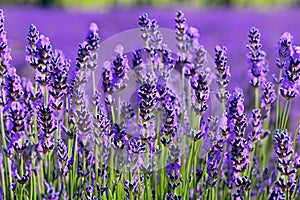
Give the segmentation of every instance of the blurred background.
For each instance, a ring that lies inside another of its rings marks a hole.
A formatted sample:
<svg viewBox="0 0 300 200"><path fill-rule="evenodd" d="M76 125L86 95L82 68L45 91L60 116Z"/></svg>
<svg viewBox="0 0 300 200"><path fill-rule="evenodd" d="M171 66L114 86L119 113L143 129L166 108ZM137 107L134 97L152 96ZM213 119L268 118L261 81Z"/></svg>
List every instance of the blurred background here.
<svg viewBox="0 0 300 200"><path fill-rule="evenodd" d="M20 75L32 77L33 73L25 61L28 28L31 24L35 24L41 33L49 37L54 49L60 49L65 53L66 57L71 59L74 67L76 60L78 44L84 40L90 23L94 22L99 25L102 42L119 33L133 29L138 28L138 17L146 11L151 19L156 19L161 27L174 30L175 24L174 20L176 12L181 9L184 13L189 26L197 27L200 34L200 42L206 49L213 59L215 45L227 46L228 62L231 68L232 77L228 88L241 87L250 97L253 90L248 86L247 55L248 32L251 27L256 27L260 30L263 48L267 53L267 58L269 62L270 71L268 75L269 80L273 80L270 75L279 73L275 63L277 55L277 44L281 35L286 31L291 33L294 37L294 43L300 45L300 0L191 0L187 1L181 0L0 0L0 8L4 10L5 20L5 28L12 53L12 64L17 67ZM246 104L251 104L252 98L246 98ZM106 51L106 49L100 49L100 54ZM299 115L298 111L293 114Z"/></svg>
<svg viewBox="0 0 300 200"><path fill-rule="evenodd" d="M134 6L143 4L150 5L163 6L173 4L182 4L182 3L199 6L221 5L232 6L271 6L278 5L276 6L289 5L300 4L300 0L250 0L252 1L246 0L83 0L25 0L0 0L4 3L17 4L33 4L45 6L53 6L70 7L70 6L74 7L79 6L82 8L93 8L98 6L102 6L109 7L118 5L119 6Z"/></svg>

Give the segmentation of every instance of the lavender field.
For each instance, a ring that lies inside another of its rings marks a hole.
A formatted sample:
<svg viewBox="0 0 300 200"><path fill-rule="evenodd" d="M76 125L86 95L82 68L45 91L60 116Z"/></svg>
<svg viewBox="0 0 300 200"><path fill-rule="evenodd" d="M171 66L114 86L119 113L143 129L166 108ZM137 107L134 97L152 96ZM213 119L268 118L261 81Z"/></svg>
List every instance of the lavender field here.
<svg viewBox="0 0 300 200"><path fill-rule="evenodd" d="M300 8L286 8L273 10L220 7L201 8L181 7L160 8L154 7L111 8L98 11L86 11L23 6L16 7L0 6L0 113L1 143L0 168L0 199L147 199L167 200L192 199L285 199L300 199L300 166L299 147L300 107L299 103L300 75L300 20Z"/></svg>

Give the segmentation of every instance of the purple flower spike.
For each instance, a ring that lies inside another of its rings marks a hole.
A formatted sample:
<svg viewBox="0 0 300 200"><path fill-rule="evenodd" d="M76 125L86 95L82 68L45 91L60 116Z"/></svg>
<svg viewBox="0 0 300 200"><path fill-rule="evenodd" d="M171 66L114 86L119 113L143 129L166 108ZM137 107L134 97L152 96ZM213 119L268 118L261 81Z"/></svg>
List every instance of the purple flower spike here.
<svg viewBox="0 0 300 200"><path fill-rule="evenodd" d="M173 144L168 148L170 149L167 162L166 171L167 175L169 179L168 185L170 190L174 193L174 190L180 185L182 180L180 178L181 174L180 173L181 164L180 157L180 148L174 144Z"/></svg>
<svg viewBox="0 0 300 200"><path fill-rule="evenodd" d="M211 80L211 76L209 68L207 69L202 70L195 76L193 76L190 82L191 85L194 91L195 101L193 106L196 113L202 115L208 108L207 102L209 98L210 93L209 89L209 85Z"/></svg>
<svg viewBox="0 0 300 200"><path fill-rule="evenodd" d="M43 35L40 35L40 37L37 43L37 55L38 62L36 70L35 79L39 84L43 85L47 85L49 84L51 79L50 74L50 68L52 53L52 46L50 43L50 42L49 38Z"/></svg>
<svg viewBox="0 0 300 200"><path fill-rule="evenodd" d="M267 114L270 110L271 104L275 102L276 98L276 93L274 88L274 84L271 82L268 82L264 83L263 93L261 101L261 107Z"/></svg>
<svg viewBox="0 0 300 200"><path fill-rule="evenodd" d="M113 73L110 67L110 63L109 62L105 62L104 64L102 76L102 88L105 94L112 94L115 90L115 86L114 88L115 83L113 79Z"/></svg>
<svg viewBox="0 0 300 200"><path fill-rule="evenodd" d="M223 140L219 140L213 147L211 151L209 152L208 157L206 164L208 175L208 185L213 187L215 186L217 182L217 178L219 166L221 159L221 154L223 150Z"/></svg>
<svg viewBox="0 0 300 200"><path fill-rule="evenodd" d="M248 57L248 62L249 66L248 68L250 81L249 82L251 86L255 87L259 87L265 82L266 78L266 74L269 70L268 69L268 63L266 59L266 53L260 49L262 46L260 42L260 34L259 30L253 27L252 27L249 32L249 41L250 45L246 45L249 50Z"/></svg>
<svg viewBox="0 0 300 200"><path fill-rule="evenodd" d="M142 33L142 38L147 44L148 40L149 42L150 36L149 30L151 21L150 20L147 13L145 13L139 17L139 21L138 25L139 24L141 28L140 29Z"/></svg>
<svg viewBox="0 0 300 200"><path fill-rule="evenodd" d="M278 67L278 68L282 69L285 65L286 59L293 54L293 37L290 33L286 32L280 37L280 39L278 43L278 50L279 58L276 59L276 63Z"/></svg>
<svg viewBox="0 0 300 200"><path fill-rule="evenodd" d="M55 191L55 189L49 182L49 184L45 181L44 180L44 184L46 191L46 193L42 195L42 199L45 200L58 200L59 198L59 193Z"/></svg>
<svg viewBox="0 0 300 200"><path fill-rule="evenodd" d="M4 84L4 79L7 73L7 71L10 67L9 61L12 59L10 54L11 50L8 47L7 39L6 36L6 32L4 29L4 17L3 10L0 9L0 59L1 57L0 66L0 84Z"/></svg>
<svg viewBox="0 0 300 200"><path fill-rule="evenodd" d="M122 45L118 45L115 49L115 53L116 55L112 63L112 68L114 72L114 77L113 77L115 84L116 82L115 86L118 91L122 91L127 86L125 82L127 79L128 81L127 73L129 70L128 60L125 54L124 56L123 53L124 49Z"/></svg>
<svg viewBox="0 0 300 200"><path fill-rule="evenodd" d="M300 47L298 46L294 46L293 49L293 53L286 61L286 63L284 69L285 73L283 76L283 81L280 90L281 95L285 98L288 99L292 99L296 97L298 95L300 86Z"/></svg>
<svg viewBox="0 0 300 200"><path fill-rule="evenodd" d="M249 141L252 141L250 142L249 143L251 152L253 150L252 143L258 141L258 140L262 135L263 132L262 127L263 122L261 113L259 109L255 109L251 111L250 122L251 126L248 137L249 137Z"/></svg>
<svg viewBox="0 0 300 200"><path fill-rule="evenodd" d="M215 60L216 68L214 68L218 71L216 73L217 79L217 83L219 87L219 90L217 94L217 97L221 102L228 99L228 91L226 91L226 88L229 82L229 78L231 77L230 71L230 67L227 64L227 56L226 54L227 48L225 47L216 46L215 49Z"/></svg>
<svg viewBox="0 0 300 200"><path fill-rule="evenodd" d="M97 52L100 48L100 43L99 30L98 26L95 23L91 23L89 28L88 35L86 39L86 40L90 47L89 50L90 50L89 53L90 61L87 67L92 70L95 70L97 66L98 52Z"/></svg>
<svg viewBox="0 0 300 200"><path fill-rule="evenodd" d="M245 138L245 131L247 126L247 122L246 116L244 112L244 106L243 104L244 100L243 95L241 91L237 89L230 95L227 104L226 114L227 120L227 127L230 135L229 137L229 141L231 145L231 153L230 157L232 162L233 173L233 181L236 186L239 187L238 193L234 195L239 196L241 191L244 189L249 189L250 181L247 176L242 174L246 171L250 164L248 146L248 142Z"/></svg>
<svg viewBox="0 0 300 200"><path fill-rule="evenodd" d="M279 172L279 179L276 181L269 199L274 196L279 195L284 198L287 189L288 193L289 191L289 196L291 196L295 188L296 184L296 174L297 170L294 165L292 165L293 160L292 162L291 158L294 152L294 151L292 147L293 144L290 137L290 133L286 130L281 131L277 130L275 131L274 138L275 142L274 149L277 156L277 163L278 161L277 169Z"/></svg>
<svg viewBox="0 0 300 200"><path fill-rule="evenodd" d="M225 46L221 47L220 46L216 46L215 49L215 61L217 73L218 78L217 82L219 86L224 88L228 85L230 76L231 76L230 71L229 73L230 68L227 64L227 49Z"/></svg>
<svg viewBox="0 0 300 200"><path fill-rule="evenodd" d="M36 69L38 65L38 59L36 56L38 52L37 51L37 43L39 39L39 32L36 27L36 26L32 24L29 28L29 32L27 38L29 46L26 47L27 52L26 59L26 60L30 66L34 69Z"/></svg>

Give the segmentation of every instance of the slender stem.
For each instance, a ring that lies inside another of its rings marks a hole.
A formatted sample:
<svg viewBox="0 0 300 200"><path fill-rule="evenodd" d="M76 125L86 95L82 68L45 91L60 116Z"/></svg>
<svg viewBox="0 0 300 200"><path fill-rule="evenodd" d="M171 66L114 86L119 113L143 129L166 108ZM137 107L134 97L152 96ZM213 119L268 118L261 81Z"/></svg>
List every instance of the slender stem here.
<svg viewBox="0 0 300 200"><path fill-rule="evenodd" d="M185 174L184 185L185 189L184 190L184 196L183 194L184 199L188 199L189 191L189 187L190 179L189 181L191 168L192 163L191 163L194 156L195 145L195 141L193 139L191 146L192 144L192 147L189 153L188 159L187 166L186 165L187 169Z"/></svg>
<svg viewBox="0 0 300 200"><path fill-rule="evenodd" d="M118 103L117 107L118 105L117 109L118 113L117 111L117 117L119 124L121 121L120 117L121 115L121 102L120 91L118 91Z"/></svg>
<svg viewBox="0 0 300 200"><path fill-rule="evenodd" d="M4 156L4 171L8 171L8 181L9 185L8 190L9 190L10 198L13 198L13 192L11 188L12 186L12 175L10 159L5 155ZM4 149L8 148L7 147L7 145L5 135L4 123L3 116L3 112L1 109L0 116L1 132L2 144ZM5 98L4 94L3 97L4 98ZM3 187L4 189L4 184Z"/></svg>
<svg viewBox="0 0 300 200"><path fill-rule="evenodd" d="M276 118L275 129L278 129L279 127L281 113L280 106L280 95L279 97L280 92L280 88L281 84L279 83L278 84L276 90L276 97L277 95L276 102ZM279 80L280 82L280 80L282 76L282 69L281 67L279 74Z"/></svg>
<svg viewBox="0 0 300 200"><path fill-rule="evenodd" d="M287 114L288 116L288 108L289 100L286 100L284 106L282 114L280 120L281 118L279 125L280 123L280 130L283 130L285 128L284 125L286 118L285 120L286 116Z"/></svg>
<svg viewBox="0 0 300 200"><path fill-rule="evenodd" d="M257 87L254 88L255 93L255 97L254 100L255 104L255 108L258 109L259 107L259 88Z"/></svg>

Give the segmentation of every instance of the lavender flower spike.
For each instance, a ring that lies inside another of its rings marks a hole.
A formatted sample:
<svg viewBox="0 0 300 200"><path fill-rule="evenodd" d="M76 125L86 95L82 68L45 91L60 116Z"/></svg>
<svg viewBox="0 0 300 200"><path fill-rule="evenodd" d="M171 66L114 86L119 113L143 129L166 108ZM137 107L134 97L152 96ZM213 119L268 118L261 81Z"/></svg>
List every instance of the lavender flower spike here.
<svg viewBox="0 0 300 200"><path fill-rule="evenodd" d="M293 53L287 60L284 69L285 73L283 76L283 81L280 90L281 95L285 98L288 99L292 99L296 97L298 95L300 86L300 46L294 46L293 49Z"/></svg>
<svg viewBox="0 0 300 200"><path fill-rule="evenodd" d="M290 33L286 32L280 37L280 39L278 43L278 50L279 58L276 59L276 64L281 70L285 65L286 59L290 57L289 56L293 54L293 37Z"/></svg>
<svg viewBox="0 0 300 200"><path fill-rule="evenodd" d="M268 71L268 63L266 59L266 54L265 52L261 50L262 45L260 42L260 34L259 30L254 27L252 27L249 32L249 41L250 45L246 45L249 50L248 57L248 61L249 67L248 65L249 77L250 81L249 82L251 86L256 87L260 87L262 84L266 79L266 74Z"/></svg>
<svg viewBox="0 0 300 200"><path fill-rule="evenodd" d="M4 84L4 79L6 75L7 71L10 66L9 62L12 59L10 54L11 50L8 47L6 35L6 31L4 29L4 19L3 10L0 9L0 59L1 57L0 66L0 84Z"/></svg>
<svg viewBox="0 0 300 200"><path fill-rule="evenodd" d="M215 49L215 61L217 73L216 71L217 81L217 83L219 87L219 90L217 94L217 98L222 102L223 100L227 100L228 96L228 91L227 93L226 88L229 82L229 79L231 75L229 69L230 71L230 67L227 64L227 56L226 54L227 48L225 47L216 46Z"/></svg>

